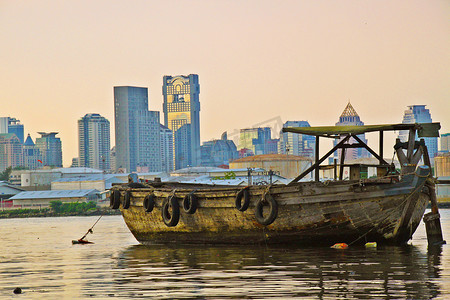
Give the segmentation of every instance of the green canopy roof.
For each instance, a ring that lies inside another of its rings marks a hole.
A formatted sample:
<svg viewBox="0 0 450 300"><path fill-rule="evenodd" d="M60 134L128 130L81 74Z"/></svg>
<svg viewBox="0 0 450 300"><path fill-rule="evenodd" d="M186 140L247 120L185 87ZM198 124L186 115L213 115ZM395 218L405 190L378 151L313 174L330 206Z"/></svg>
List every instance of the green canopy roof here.
<svg viewBox="0 0 450 300"><path fill-rule="evenodd" d="M307 127L286 127L281 130L284 132L289 132L308 135L335 138L344 135L351 135L349 134L358 135L368 132L381 131L391 131L402 130L417 129L419 137L439 137L440 123L417 123L413 124L393 124L373 125L353 126L355 125L347 126L329 126Z"/></svg>

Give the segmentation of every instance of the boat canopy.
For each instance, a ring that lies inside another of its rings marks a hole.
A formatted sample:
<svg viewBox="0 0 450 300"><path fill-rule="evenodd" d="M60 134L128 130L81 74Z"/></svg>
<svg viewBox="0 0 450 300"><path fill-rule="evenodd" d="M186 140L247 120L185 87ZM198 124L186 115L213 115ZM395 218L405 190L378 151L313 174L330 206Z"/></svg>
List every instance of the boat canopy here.
<svg viewBox="0 0 450 300"><path fill-rule="evenodd" d="M356 125L344 126L328 126L306 127L286 127L281 130L284 132L290 132L294 133L333 138L336 138L342 135L359 135L367 132L384 131L409 130L416 129L419 137L439 137L440 123L415 123L411 124L394 124L372 125L354 126Z"/></svg>

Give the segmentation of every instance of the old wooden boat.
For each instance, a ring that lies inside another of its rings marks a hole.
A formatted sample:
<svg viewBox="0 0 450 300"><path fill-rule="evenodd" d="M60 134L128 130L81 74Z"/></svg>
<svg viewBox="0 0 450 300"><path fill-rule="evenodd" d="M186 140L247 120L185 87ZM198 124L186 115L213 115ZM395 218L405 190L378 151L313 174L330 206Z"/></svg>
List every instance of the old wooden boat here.
<svg viewBox="0 0 450 300"><path fill-rule="evenodd" d="M356 126L293 128L283 128L287 131L316 136L316 158L315 163L287 185L245 186L228 186L155 182L139 182L135 174L129 177L129 184L113 186L110 198L111 209L120 209L128 228L141 244L172 243L203 244L208 243L218 244L283 243L322 244L331 245L338 242L353 244L369 242L402 244L410 240L421 220L428 202L432 203L431 227L440 227L439 218L427 150L423 140L415 141L416 131L420 137L438 136L439 123L423 124L399 124ZM344 160L346 148L363 147L379 160L377 167L378 178L361 179L358 165L346 165ZM402 143L398 139L395 148L402 167L400 173L383 159L383 132L389 130L409 130L409 141ZM377 130L380 134L380 146L378 154L359 139L358 134ZM326 155L319 159L319 137L341 139ZM319 181L319 170L334 167L335 180ZM340 163L329 166L320 165L333 153L339 150L341 157ZM308 182L298 181L312 171L316 180ZM343 180L343 168L350 168L350 180ZM416 167L421 158L426 165Z"/></svg>

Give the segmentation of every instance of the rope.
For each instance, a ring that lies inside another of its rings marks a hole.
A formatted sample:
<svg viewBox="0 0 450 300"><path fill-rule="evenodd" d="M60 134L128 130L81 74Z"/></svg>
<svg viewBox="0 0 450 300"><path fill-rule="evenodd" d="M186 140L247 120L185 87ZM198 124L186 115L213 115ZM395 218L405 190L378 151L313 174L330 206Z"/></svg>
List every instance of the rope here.
<svg viewBox="0 0 450 300"><path fill-rule="evenodd" d="M266 186L265 191L263 193L263 197L266 197L264 196L270 192L270 190L271 186L272 188L272 184L268 184L270 185Z"/></svg>
<svg viewBox="0 0 450 300"><path fill-rule="evenodd" d="M102 217L104 213L102 213L95 223L91 226L84 236L79 239L79 240L83 240L89 233L93 233L92 229L94 228L94 227Z"/></svg>

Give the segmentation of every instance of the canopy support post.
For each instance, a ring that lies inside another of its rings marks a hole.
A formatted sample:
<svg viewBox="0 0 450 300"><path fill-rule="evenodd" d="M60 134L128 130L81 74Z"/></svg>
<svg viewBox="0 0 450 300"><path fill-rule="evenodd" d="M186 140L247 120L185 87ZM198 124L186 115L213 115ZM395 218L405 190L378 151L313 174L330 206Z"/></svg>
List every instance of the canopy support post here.
<svg viewBox="0 0 450 300"><path fill-rule="evenodd" d="M319 168L319 165L327 158L332 154L338 149L341 148L344 143L349 140L350 136L351 135L347 135L345 138L334 147L326 154L320 159L315 163L294 179L288 184L291 184L297 182L304 177L309 173L316 168Z"/></svg>
<svg viewBox="0 0 450 300"><path fill-rule="evenodd" d="M316 136L315 147L315 165L319 166L318 165L319 157L319 136ZM319 180L319 168L318 166L315 171L315 181L318 182Z"/></svg>

